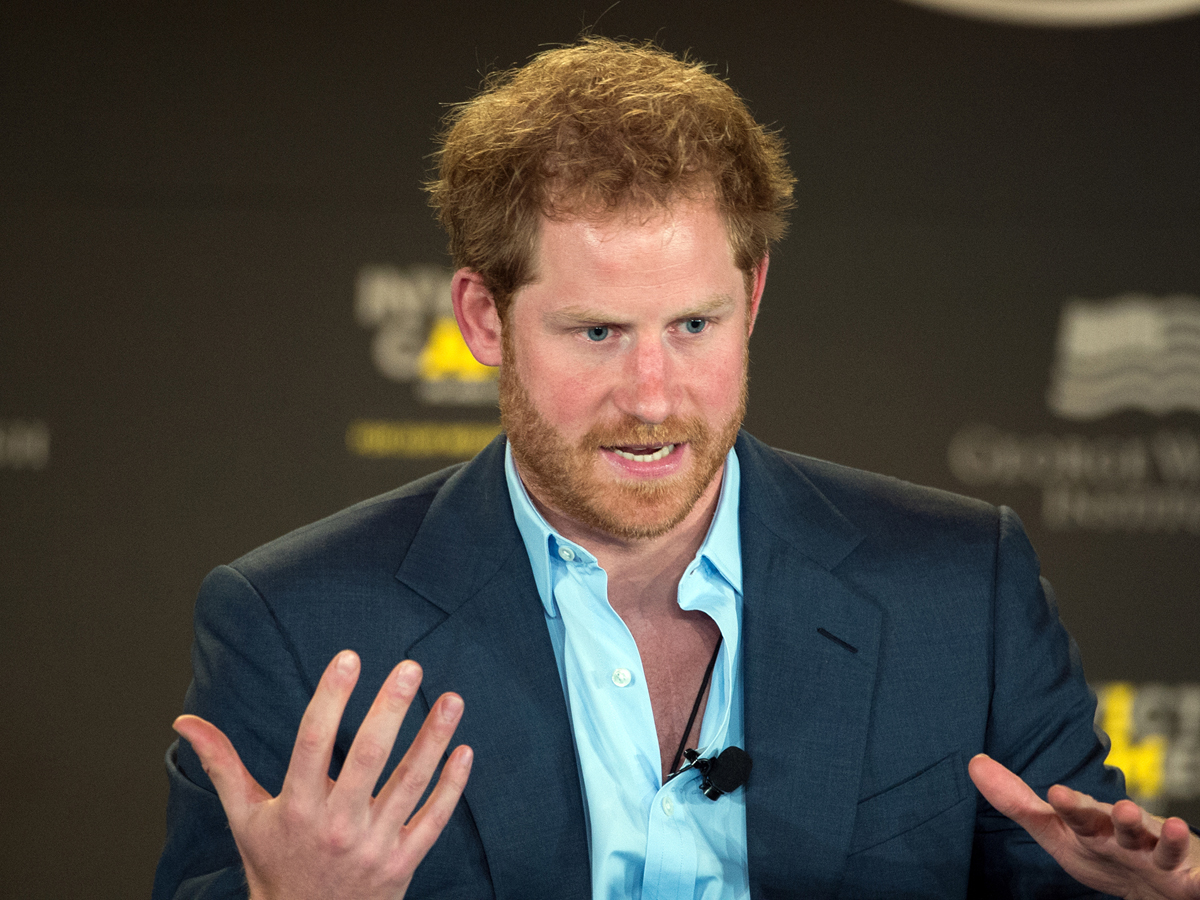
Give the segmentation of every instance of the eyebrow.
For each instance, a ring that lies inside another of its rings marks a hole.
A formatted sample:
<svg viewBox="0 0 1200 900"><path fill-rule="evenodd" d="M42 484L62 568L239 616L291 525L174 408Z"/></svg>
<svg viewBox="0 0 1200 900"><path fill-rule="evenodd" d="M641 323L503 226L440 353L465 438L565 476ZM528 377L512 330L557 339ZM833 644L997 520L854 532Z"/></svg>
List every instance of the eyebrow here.
<svg viewBox="0 0 1200 900"><path fill-rule="evenodd" d="M611 314L594 308L581 306L569 306L547 313L544 318L544 322L551 327L574 327L587 324L620 324ZM722 294L705 299L686 309L677 319L701 318L729 312L737 303L730 295Z"/></svg>

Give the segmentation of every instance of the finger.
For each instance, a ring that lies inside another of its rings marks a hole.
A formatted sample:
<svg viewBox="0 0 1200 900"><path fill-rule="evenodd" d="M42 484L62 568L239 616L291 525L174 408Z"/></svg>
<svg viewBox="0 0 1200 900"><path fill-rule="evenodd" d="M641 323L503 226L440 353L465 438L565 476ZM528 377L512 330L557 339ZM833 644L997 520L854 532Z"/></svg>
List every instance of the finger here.
<svg viewBox="0 0 1200 900"><path fill-rule="evenodd" d="M233 745L222 731L207 721L192 714L178 717L173 724L174 730L190 743L217 792L230 823L236 829L252 804L271 799L269 795L247 771Z"/></svg>
<svg viewBox="0 0 1200 900"><path fill-rule="evenodd" d="M379 815L387 827L399 828L406 822L429 783L449 744L463 712L463 701L457 694L448 693L442 695L434 705L413 742L377 797Z"/></svg>
<svg viewBox="0 0 1200 900"><path fill-rule="evenodd" d="M406 827L401 851L404 862L414 870L433 845L448 822L465 788L473 762L473 751L469 746L463 745L456 748L447 761L429 798L411 819Z"/></svg>
<svg viewBox="0 0 1200 900"><path fill-rule="evenodd" d="M383 684L356 735L331 795L344 799L368 799L391 753L397 734L421 680L421 667L415 662L407 659L395 667Z"/></svg>
<svg viewBox="0 0 1200 900"><path fill-rule="evenodd" d="M1052 810L1021 778L985 754L978 754L969 761L969 774L979 791L995 809L1030 830L1031 824L1044 828L1043 821Z"/></svg>
<svg viewBox="0 0 1200 900"><path fill-rule="evenodd" d="M1048 792L1048 801L1062 820L1076 834L1082 837L1104 836L1114 832L1111 805L1100 803L1088 795L1074 790L1063 785L1053 785Z"/></svg>
<svg viewBox="0 0 1200 900"><path fill-rule="evenodd" d="M1112 817L1115 838L1121 847L1131 850L1149 850L1155 847L1159 830L1157 821L1150 817L1133 801L1123 800L1113 806Z"/></svg>
<svg viewBox="0 0 1200 900"><path fill-rule="evenodd" d="M1181 818L1173 817L1163 822L1159 838L1153 853L1153 859L1156 866L1164 870L1172 870L1181 864L1188 855L1192 838L1186 823Z"/></svg>
<svg viewBox="0 0 1200 900"><path fill-rule="evenodd" d="M329 767L338 728L347 701L357 680L360 666L359 659L353 651L346 650L337 654L326 669L302 717L283 787L282 793L316 802L324 799L329 789Z"/></svg>

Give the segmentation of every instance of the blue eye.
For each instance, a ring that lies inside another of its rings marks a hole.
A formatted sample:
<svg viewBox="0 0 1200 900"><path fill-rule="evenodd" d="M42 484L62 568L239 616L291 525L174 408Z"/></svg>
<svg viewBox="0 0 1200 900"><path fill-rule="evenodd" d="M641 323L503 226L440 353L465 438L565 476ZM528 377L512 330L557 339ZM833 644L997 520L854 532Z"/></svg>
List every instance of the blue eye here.
<svg viewBox="0 0 1200 900"><path fill-rule="evenodd" d="M688 333L697 334L703 331L707 325L707 320L699 318L694 318L686 321L684 327Z"/></svg>
<svg viewBox="0 0 1200 900"><path fill-rule="evenodd" d="M604 341L609 335L609 326L596 325L588 328L586 333L589 340L596 342Z"/></svg>

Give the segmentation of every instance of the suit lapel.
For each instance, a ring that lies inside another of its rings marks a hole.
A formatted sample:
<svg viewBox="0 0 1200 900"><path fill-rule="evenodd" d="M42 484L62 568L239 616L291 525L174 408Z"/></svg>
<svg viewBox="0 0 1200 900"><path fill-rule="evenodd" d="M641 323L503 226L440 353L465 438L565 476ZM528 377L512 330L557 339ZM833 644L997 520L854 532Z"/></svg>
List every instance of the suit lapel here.
<svg viewBox="0 0 1200 900"><path fill-rule="evenodd" d="M753 897L793 896L798 889L813 897L833 896L840 879L854 823L874 685L881 615L873 601L857 593L834 572L862 537L799 471L744 434L737 445L744 480L740 515L744 579L744 696L746 745L754 764L746 795L750 884ZM808 880L804 885L795 880L801 871Z"/></svg>
<svg viewBox="0 0 1200 900"><path fill-rule="evenodd" d="M408 655L422 664L426 674L421 690L427 704L448 689L463 695L466 711L455 737L476 751L472 773L464 795L486 853L497 897L588 897L591 891L581 792L567 710L541 604L523 543L515 526L503 474L503 441L497 441L449 481L436 498L396 577L447 614L447 618L409 648Z"/></svg>

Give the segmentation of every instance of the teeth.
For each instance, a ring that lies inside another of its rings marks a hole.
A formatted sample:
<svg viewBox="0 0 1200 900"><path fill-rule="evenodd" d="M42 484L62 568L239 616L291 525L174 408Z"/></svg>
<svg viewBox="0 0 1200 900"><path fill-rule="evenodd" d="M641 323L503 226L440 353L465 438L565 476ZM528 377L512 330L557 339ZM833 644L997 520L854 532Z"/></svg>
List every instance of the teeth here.
<svg viewBox="0 0 1200 900"><path fill-rule="evenodd" d="M662 459L674 451L676 445L668 443L655 452L647 454L636 454L625 451L618 448L613 448L613 452L619 456L628 460L640 462L652 462Z"/></svg>

